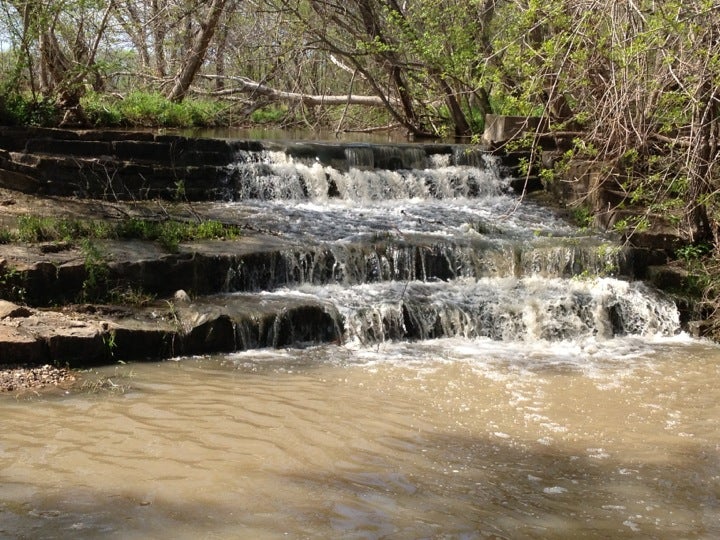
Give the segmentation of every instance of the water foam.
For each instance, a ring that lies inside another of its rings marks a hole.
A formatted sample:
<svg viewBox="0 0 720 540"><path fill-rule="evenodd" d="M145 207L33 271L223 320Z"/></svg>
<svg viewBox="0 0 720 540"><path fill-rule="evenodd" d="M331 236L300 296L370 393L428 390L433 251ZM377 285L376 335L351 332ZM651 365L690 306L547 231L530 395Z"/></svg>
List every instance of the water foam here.
<svg viewBox="0 0 720 540"><path fill-rule="evenodd" d="M404 149L403 155L411 155L410 159L395 158L401 167L396 169L375 168L372 149L354 148L346 163L347 169L343 170L335 166L323 164L318 160L300 159L280 151L239 152L236 163L230 167L230 175L236 186L236 198L240 200L299 200L326 201L330 198L355 201L377 201L407 199L447 199L467 197L481 197L498 195L508 190L509 180L499 174L494 158L483 154L482 162L471 165L452 165L441 159L426 159L423 151L416 149ZM393 160L392 156L383 161Z"/></svg>
<svg viewBox="0 0 720 540"><path fill-rule="evenodd" d="M528 278L478 279L461 279L438 283L412 282L385 282L352 286L328 285L320 286L304 285L295 290L284 289L268 294L279 295L311 295L341 314L347 340L367 344L403 339L429 339L442 337L486 338L508 342L561 341L592 337L602 341L624 335L648 336L657 335L669 336L679 332L679 313L673 302L639 282L629 282L608 278L588 280L570 280L532 277Z"/></svg>

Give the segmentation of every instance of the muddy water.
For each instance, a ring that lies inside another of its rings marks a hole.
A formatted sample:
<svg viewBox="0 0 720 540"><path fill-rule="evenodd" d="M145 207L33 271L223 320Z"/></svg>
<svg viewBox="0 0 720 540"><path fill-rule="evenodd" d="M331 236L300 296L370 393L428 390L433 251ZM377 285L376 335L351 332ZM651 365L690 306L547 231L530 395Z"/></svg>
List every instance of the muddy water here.
<svg viewBox="0 0 720 540"><path fill-rule="evenodd" d="M0 538L466 538L717 538L720 532L720 349L678 337L653 341L625 338L600 343L518 344L453 339L352 350L334 347L289 351L253 351L227 356L119 366L83 374L87 387L66 394L2 399L0 454Z"/></svg>

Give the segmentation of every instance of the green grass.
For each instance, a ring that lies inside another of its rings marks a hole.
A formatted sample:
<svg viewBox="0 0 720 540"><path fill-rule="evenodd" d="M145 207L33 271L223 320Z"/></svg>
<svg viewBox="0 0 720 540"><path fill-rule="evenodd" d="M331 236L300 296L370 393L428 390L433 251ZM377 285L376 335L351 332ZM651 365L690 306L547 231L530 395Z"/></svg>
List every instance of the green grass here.
<svg viewBox="0 0 720 540"><path fill-rule="evenodd" d="M288 108L284 106L279 106L272 105L263 107L256 110L251 113L250 118L255 124L276 124L281 122L288 114Z"/></svg>
<svg viewBox="0 0 720 540"><path fill-rule="evenodd" d="M187 222L175 220L153 220L133 218L115 222L100 220L27 216L22 216L18 221L16 230L3 229L0 239L3 243L16 242L34 243L60 241L71 242L107 239L121 239L130 240L134 239L157 242L170 252L176 252L181 242L197 240L216 239L232 239L240 236L240 227L228 225L212 220L196 222Z"/></svg>
<svg viewBox="0 0 720 540"><path fill-rule="evenodd" d="M114 228L111 222L96 220L62 219L49 217L27 216L21 216L18 220L17 231L6 231L5 238L8 242L16 241L30 243L54 241L71 241L86 238L109 238L113 236Z"/></svg>
<svg viewBox="0 0 720 540"><path fill-rule="evenodd" d="M182 128L216 126L222 123L226 107L221 102L187 98L180 103L174 103L160 94L147 92L134 92L121 99L111 95L92 93L85 96L82 101L83 108L90 122L95 126L142 127L165 127Z"/></svg>

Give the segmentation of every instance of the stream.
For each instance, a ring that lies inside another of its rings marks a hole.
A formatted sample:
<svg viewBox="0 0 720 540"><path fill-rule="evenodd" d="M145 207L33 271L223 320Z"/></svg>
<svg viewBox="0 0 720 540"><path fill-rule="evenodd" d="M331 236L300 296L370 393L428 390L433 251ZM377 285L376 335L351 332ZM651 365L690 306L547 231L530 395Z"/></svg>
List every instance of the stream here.
<svg viewBox="0 0 720 540"><path fill-rule="evenodd" d="M297 245L276 268L237 268L228 280L246 287L212 299L230 304L247 295L273 301L306 297L323 304L342 334L338 344L298 343L287 349L259 349L157 362L125 363L79 372L77 388L55 392L0 396L0 538L538 538L718 538L720 532L720 346L681 333L678 312L670 298L631 278L633 265L612 237L573 227L551 211L517 196L492 157L420 152L417 147L358 145L344 149L344 161L282 151L243 152L230 170L226 199L201 206L206 215L277 235Z"/></svg>

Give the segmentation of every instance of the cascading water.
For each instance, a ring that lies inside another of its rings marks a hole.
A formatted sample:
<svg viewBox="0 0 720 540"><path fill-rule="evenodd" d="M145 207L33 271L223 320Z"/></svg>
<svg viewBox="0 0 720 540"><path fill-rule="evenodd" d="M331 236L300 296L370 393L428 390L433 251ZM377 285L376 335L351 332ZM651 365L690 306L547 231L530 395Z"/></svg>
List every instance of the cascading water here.
<svg viewBox="0 0 720 540"><path fill-rule="evenodd" d="M23 538L368 538L672 539L720 537L720 404L719 347L679 334L678 311L671 301L633 278L633 254L610 239L572 227L549 210L517 196L492 159L476 149L448 146L266 145L264 151L243 152L228 173L227 200L200 208L204 215L247 227L248 237L222 246L239 252L227 275L227 294L193 299L194 307L222 310L224 324L194 335L212 342L214 330L235 338L238 351L166 362L120 363L77 374L84 386L59 395L1 398L3 435L0 439L0 538Z"/></svg>
<svg viewBox="0 0 720 540"><path fill-rule="evenodd" d="M611 240L573 227L546 208L520 199L510 187L511 179L503 176L494 157L473 148L436 146L316 146L312 149L301 147L241 153L231 171L234 186L233 201L221 206L224 213L289 240L298 247L283 252L269 267L255 265L236 269L235 288L254 294L253 289L262 289L276 297L306 296L322 302L344 330L347 341L365 344L407 339L420 340L442 337L486 338L508 341L606 339L621 335L673 335L679 331L678 313L673 303L647 287L611 276L632 276L632 256Z"/></svg>

